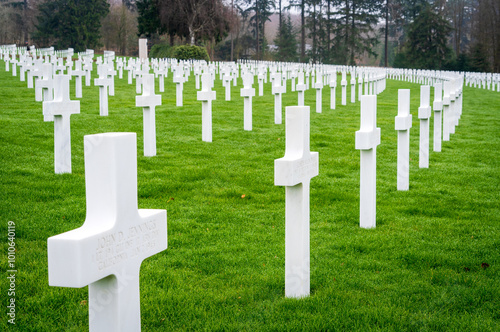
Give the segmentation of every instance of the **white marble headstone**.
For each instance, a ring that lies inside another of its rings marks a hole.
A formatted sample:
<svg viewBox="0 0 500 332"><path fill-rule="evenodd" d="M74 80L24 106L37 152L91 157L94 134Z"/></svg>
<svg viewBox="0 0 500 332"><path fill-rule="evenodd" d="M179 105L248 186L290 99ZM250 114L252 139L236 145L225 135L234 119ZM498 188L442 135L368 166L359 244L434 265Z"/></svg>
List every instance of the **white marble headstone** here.
<svg viewBox="0 0 500 332"><path fill-rule="evenodd" d="M282 85L281 78L281 73L277 72L278 73L273 74L274 81L273 82L272 88L272 92L275 96L275 124L281 124L282 122L282 94L286 92L286 86Z"/></svg>
<svg viewBox="0 0 500 332"><path fill-rule="evenodd" d="M71 114L80 114L80 101L70 101L69 90L69 81L70 77L67 75L56 75L54 79L54 99L50 101L43 101L43 109L44 121L54 122L54 162L56 174L68 173L72 173L71 156L71 145L70 118Z"/></svg>
<svg viewBox="0 0 500 332"><path fill-rule="evenodd" d="M197 92L197 99L202 101L202 141L208 142L212 142L212 101L216 99L216 91L211 91L212 85L212 80L211 73L208 71L202 74L202 90Z"/></svg>
<svg viewBox="0 0 500 332"><path fill-rule="evenodd" d="M144 156L156 156L156 142L155 107L161 105L161 95L155 95L155 80L153 74L144 74L142 78L143 82L143 94L140 96L136 96L136 107L143 107L143 120L144 142Z"/></svg>
<svg viewBox="0 0 500 332"><path fill-rule="evenodd" d="M431 117L430 96L430 85L422 85L420 88L420 106L418 110L418 118L420 119L419 154L419 168L429 168L429 127L430 129L429 118Z"/></svg>
<svg viewBox="0 0 500 332"><path fill-rule="evenodd" d="M310 292L310 235L309 218L310 211L309 202L310 180L319 174L319 165L318 152L310 152L310 110L308 106L286 107L286 149L284 158L275 159L275 186L286 186L286 213L285 220L286 224L285 245L285 296L297 298L309 296Z"/></svg>
<svg viewBox="0 0 500 332"><path fill-rule="evenodd" d="M135 332L141 329L139 276L141 264L144 259L167 249L167 226L166 210L138 209L137 182L137 153L135 133L108 133L85 136L85 176L87 212L85 222L80 228L48 238L47 244L48 254L48 277L50 286L80 288L89 285L89 331L126 332Z"/></svg>
<svg viewBox="0 0 500 332"><path fill-rule="evenodd" d="M251 86L253 85L254 77L249 71L243 75L243 83L244 87L240 90L240 94L244 99L244 130L251 131L252 129L252 97L255 96L255 89Z"/></svg>
<svg viewBox="0 0 500 332"><path fill-rule="evenodd" d="M365 228L372 228L376 227L376 147L380 144L381 132L380 128L376 127L377 95L363 95L361 99L361 121L360 130L355 132L355 148L360 150L360 227Z"/></svg>
<svg viewBox="0 0 500 332"><path fill-rule="evenodd" d="M400 89L398 92L398 114L395 118L395 130L398 131L397 165L397 190L403 190L401 191L409 190L409 153L410 133L410 129L412 126L412 116L410 113L410 89Z"/></svg>
<svg viewBox="0 0 500 332"><path fill-rule="evenodd" d="M322 75L320 72L317 72L316 78L316 82L314 86L316 90L316 112L318 113L322 113L322 90L323 86Z"/></svg>

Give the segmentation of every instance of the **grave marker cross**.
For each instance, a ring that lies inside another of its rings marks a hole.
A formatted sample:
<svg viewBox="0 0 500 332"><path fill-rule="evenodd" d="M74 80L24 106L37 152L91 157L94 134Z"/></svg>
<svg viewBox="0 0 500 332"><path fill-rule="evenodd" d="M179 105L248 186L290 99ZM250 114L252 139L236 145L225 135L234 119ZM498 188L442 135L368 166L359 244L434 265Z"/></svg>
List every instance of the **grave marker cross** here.
<svg viewBox="0 0 500 332"><path fill-rule="evenodd" d="M323 76L321 72L319 70L316 74L316 82L314 86L316 90L316 112L318 113L322 113L322 100Z"/></svg>
<svg viewBox="0 0 500 332"><path fill-rule="evenodd" d="M377 99L376 95L363 95L361 98L361 123L360 130L355 132L355 148L360 150L360 227L365 228L372 228L376 226L376 147L380 144L381 130L376 127L376 119Z"/></svg>
<svg viewBox="0 0 500 332"><path fill-rule="evenodd" d="M79 288L89 285L89 331L141 331L139 278L140 266L144 259L162 251L167 247L166 210L138 209L137 197L137 158L135 133L108 133L85 136L85 175L87 212L85 222L80 228L48 238L48 269L50 286L71 287Z"/></svg>
<svg viewBox="0 0 500 332"><path fill-rule="evenodd" d="M420 106L418 110L418 118L420 119L419 152L419 168L429 168L429 119L431 115L430 98L430 85L422 85L420 95Z"/></svg>
<svg viewBox="0 0 500 332"><path fill-rule="evenodd" d="M211 74L208 70L202 74L202 90L197 92L197 99L202 101L202 140L208 142L212 142L212 101L216 99L216 91L211 91L212 85L212 81Z"/></svg>
<svg viewBox="0 0 500 332"><path fill-rule="evenodd" d="M437 152L441 152L442 120L442 112L443 107L442 96L442 83L435 83L434 86L434 99L433 103L434 117L434 131L433 150Z"/></svg>
<svg viewBox="0 0 500 332"><path fill-rule="evenodd" d="M319 169L318 152L310 152L310 111L308 106L295 106L286 108L286 149L284 158L275 159L275 186L286 186L286 206L285 271L285 296L298 298L308 296L310 292L310 270L309 209L309 191L311 178L318 175Z"/></svg>
<svg viewBox="0 0 500 332"><path fill-rule="evenodd" d="M71 101L69 95L69 75L59 75L54 78L54 90L55 96L53 101L43 101L43 109L44 121L49 122L54 122L54 151L55 173L59 174L66 173L71 173L71 145L70 122L70 114L80 114L80 101Z"/></svg>
<svg viewBox="0 0 500 332"><path fill-rule="evenodd" d="M136 96L136 107L143 107L143 120L144 142L144 156L156 156L156 136L155 113L155 107L161 105L161 95L155 95L155 83L154 74L143 74L142 78L143 86L143 94L140 96Z"/></svg>
<svg viewBox="0 0 500 332"><path fill-rule="evenodd" d="M111 82L107 75L107 64L102 64L98 66L99 78L94 79L94 85L99 87L99 108L101 116L108 116L108 87L110 86Z"/></svg>
<svg viewBox="0 0 500 332"><path fill-rule="evenodd" d="M277 73L273 74L274 81L272 87L272 92L275 96L275 124L281 124L282 122L282 93L286 93L286 86L282 85L281 84L282 79L281 78L281 73L277 72Z"/></svg>
<svg viewBox="0 0 500 332"><path fill-rule="evenodd" d="M244 130L251 131L252 129L252 97L255 96L255 89L251 87L253 86L254 77L252 73L246 72L243 76L243 80L244 88L240 89L240 94L244 99Z"/></svg>
<svg viewBox="0 0 500 332"><path fill-rule="evenodd" d="M404 191L409 189L409 159L410 129L412 126L412 116L410 113L410 89L398 89L398 114L395 118L395 130L398 131L397 164L397 190L402 190Z"/></svg>

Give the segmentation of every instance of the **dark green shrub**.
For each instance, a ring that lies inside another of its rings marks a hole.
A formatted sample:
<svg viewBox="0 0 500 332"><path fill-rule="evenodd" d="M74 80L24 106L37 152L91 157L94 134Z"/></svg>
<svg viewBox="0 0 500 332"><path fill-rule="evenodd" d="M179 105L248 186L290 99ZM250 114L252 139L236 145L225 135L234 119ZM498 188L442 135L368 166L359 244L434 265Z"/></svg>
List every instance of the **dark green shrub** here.
<svg viewBox="0 0 500 332"><path fill-rule="evenodd" d="M151 49L149 55L150 58L172 58L175 48L167 44L156 44L151 47Z"/></svg>
<svg viewBox="0 0 500 332"><path fill-rule="evenodd" d="M208 62L210 60L207 52L205 48L197 46L185 45L181 45L183 46L179 46L175 47L174 53L174 57L180 60L188 60L192 59L199 60L204 60Z"/></svg>

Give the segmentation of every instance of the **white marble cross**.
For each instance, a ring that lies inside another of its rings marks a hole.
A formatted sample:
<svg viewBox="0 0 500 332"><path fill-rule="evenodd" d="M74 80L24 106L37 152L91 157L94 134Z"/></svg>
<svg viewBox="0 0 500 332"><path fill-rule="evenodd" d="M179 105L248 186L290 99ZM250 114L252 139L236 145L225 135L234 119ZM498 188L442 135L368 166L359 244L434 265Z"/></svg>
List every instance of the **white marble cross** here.
<svg viewBox="0 0 500 332"><path fill-rule="evenodd" d="M176 85L176 106L183 106L183 85L186 80L184 76L184 72L182 66L183 65L178 64L180 65L176 66L174 74L173 81Z"/></svg>
<svg viewBox="0 0 500 332"><path fill-rule="evenodd" d="M350 79L351 87L351 103L355 103L356 99L355 97L356 91L356 78L354 70L352 73L351 71L351 81Z"/></svg>
<svg viewBox="0 0 500 332"><path fill-rule="evenodd" d="M272 88L272 92L275 96L275 124L281 124L282 122L282 94L287 92L286 91L286 86L281 85L281 73L277 72L278 73L273 74L274 81L273 82Z"/></svg>
<svg viewBox="0 0 500 332"><path fill-rule="evenodd" d="M41 70L42 78L36 79L35 84L35 101L51 101L53 98L53 83L52 64L48 63L44 63L41 65L42 69Z"/></svg>
<svg viewBox="0 0 500 332"><path fill-rule="evenodd" d="M231 84L232 78L230 69L227 69L227 72L224 72L223 77L223 85L225 88L225 99L226 101L230 101L231 99Z"/></svg>
<svg viewBox="0 0 500 332"><path fill-rule="evenodd" d="M99 78L94 79L94 85L99 87L99 108L101 116L108 116L108 87L110 86L111 82L107 75L107 68L106 70L107 64L98 65L98 70Z"/></svg>
<svg viewBox="0 0 500 332"><path fill-rule="evenodd" d="M331 72L330 77L330 83L329 81L330 89L330 109L332 109L332 110L336 108L336 96L337 78L337 74L336 70L335 70Z"/></svg>
<svg viewBox="0 0 500 332"><path fill-rule="evenodd" d="M168 70L167 63L161 59L158 71L159 88L159 92L164 92L165 88L165 78L168 77Z"/></svg>
<svg viewBox="0 0 500 332"><path fill-rule="evenodd" d="M451 114L450 116L451 110L451 90L452 86L450 81L444 81L443 86L443 104L442 119L443 125L442 140L445 141L449 141L450 139L450 124L449 126Z"/></svg>
<svg viewBox="0 0 500 332"><path fill-rule="evenodd" d="M254 76L251 72L246 72L243 76L243 83L244 87L240 90L240 94L244 99L244 130L251 131L252 129L252 97L255 96L255 90L252 86L254 81Z"/></svg>
<svg viewBox="0 0 500 332"><path fill-rule="evenodd" d="M85 136L85 177L87 212L85 222L80 228L48 238L47 244L48 254L48 277L50 286L80 288L89 285L89 330L114 332L141 331L139 275L141 263L144 259L167 249L167 226L166 210L138 209L137 182L137 150L135 133L108 133Z"/></svg>
<svg viewBox="0 0 500 332"><path fill-rule="evenodd" d="M261 73L261 68L259 68L258 80L259 88L259 96L263 96L264 86L264 84L263 84L266 79L267 75L266 71L262 68L262 72Z"/></svg>
<svg viewBox="0 0 500 332"><path fill-rule="evenodd" d="M457 80L453 79L450 82L450 103L448 121L449 130L450 134L454 134L455 132L455 125L457 122L457 105L456 101L457 101L456 81Z"/></svg>
<svg viewBox="0 0 500 332"><path fill-rule="evenodd" d="M136 107L143 107L143 120L144 142L144 156L156 156L156 136L155 113L155 107L161 105L161 95L155 95L155 83L154 74L143 74L142 78L143 86L143 94L140 96L136 96Z"/></svg>
<svg viewBox="0 0 500 332"><path fill-rule="evenodd" d="M418 118L420 119L419 156L419 168L429 168L429 130L430 126L429 123L431 115L430 98L430 85L422 85L420 88L420 106L418 110Z"/></svg>
<svg viewBox="0 0 500 332"><path fill-rule="evenodd" d="M358 90L358 100L360 101L363 94L363 73L364 72L360 71L358 77L358 83L359 87Z"/></svg>
<svg viewBox="0 0 500 332"><path fill-rule="evenodd" d="M54 121L54 157L55 173L59 174L66 173L71 173L72 169L71 164L71 144L70 121L70 114L80 114L80 101L70 101L69 90L69 81L70 77L67 75L57 75L54 79L54 91L55 95L53 101L43 101L43 109L44 121L50 122Z"/></svg>
<svg viewBox="0 0 500 332"><path fill-rule="evenodd" d="M211 91L212 85L212 79L211 74L208 70L202 74L202 90L197 92L197 100L202 101L202 141L208 142L212 142L212 101L216 99L216 91Z"/></svg>
<svg viewBox="0 0 500 332"><path fill-rule="evenodd" d="M115 77L117 72L114 69L114 62L111 60L107 60L105 69L107 77L108 78L110 83L109 88L109 94L110 96L114 96L114 86L115 88L114 79Z"/></svg>
<svg viewBox="0 0 500 332"><path fill-rule="evenodd" d="M442 111L443 107L442 98L442 83L434 83L434 99L433 103L434 117L434 129L433 150L436 152L441 152L442 120Z"/></svg>
<svg viewBox="0 0 500 332"><path fill-rule="evenodd" d="M82 69L82 64L80 60L76 60L75 63L75 69L73 70L71 75L75 77L75 97L78 98L82 98L82 78L85 74L85 73Z"/></svg>
<svg viewBox="0 0 500 332"><path fill-rule="evenodd" d="M296 90L298 93L298 106L304 106L304 93L306 89L307 91L307 86L304 82L304 73L301 69L298 74L298 82L296 86Z"/></svg>
<svg viewBox="0 0 500 332"><path fill-rule="evenodd" d="M404 191L409 190L409 157L410 129L412 126L412 116L410 113L410 89L398 89L398 114L395 118L395 130L398 131L397 165L397 190L401 190Z"/></svg>
<svg viewBox="0 0 500 332"><path fill-rule="evenodd" d="M345 71L342 71L342 78L341 82L342 90L342 99L341 101L342 105L346 105L346 93L347 95L346 88L347 84L346 73Z"/></svg>
<svg viewBox="0 0 500 332"><path fill-rule="evenodd" d="M195 89L198 90L200 89L200 80L202 72L201 68L201 64L200 63L196 63L194 66L195 84Z"/></svg>
<svg viewBox="0 0 500 332"><path fill-rule="evenodd" d="M285 296L297 298L308 296L310 292L310 236L309 217L310 211L309 202L310 180L319 174L319 163L318 152L310 152L310 110L308 106L286 107L286 146L285 157L275 160L275 186L286 186L286 214L285 219L286 223L285 254Z"/></svg>
<svg viewBox="0 0 500 332"><path fill-rule="evenodd" d="M93 69L93 62L92 57L86 56L88 57L84 57L84 62L83 69L85 72L85 80L86 86L90 86L91 80L91 73Z"/></svg>
<svg viewBox="0 0 500 332"><path fill-rule="evenodd" d="M314 86L314 87L316 90L316 112L318 113L322 113L322 93L323 83L322 76L321 72L318 71L316 75L316 82Z"/></svg>
<svg viewBox="0 0 500 332"><path fill-rule="evenodd" d="M355 148L360 150L360 228L372 228L376 227L376 147L380 144L381 132L380 128L376 127L377 95L363 95L361 98L361 121L360 130L355 132Z"/></svg>

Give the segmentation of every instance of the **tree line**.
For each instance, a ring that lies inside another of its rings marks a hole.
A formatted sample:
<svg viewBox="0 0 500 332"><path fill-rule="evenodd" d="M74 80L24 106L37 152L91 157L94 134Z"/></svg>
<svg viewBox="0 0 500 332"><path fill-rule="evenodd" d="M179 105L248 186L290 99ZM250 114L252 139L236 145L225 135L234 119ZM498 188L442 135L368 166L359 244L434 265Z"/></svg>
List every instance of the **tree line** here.
<svg viewBox="0 0 500 332"><path fill-rule="evenodd" d="M206 47L212 59L234 60L243 59L294 61L346 65L366 64L395 67L500 72L500 1L494 0L199 0L0 0L0 43L35 44L40 47L53 46L60 49L72 47L77 51L102 47L115 50L123 55L134 55L137 51L137 37L147 37L153 44L163 43L169 45L189 44ZM269 21L278 19L276 38L267 40Z"/></svg>

